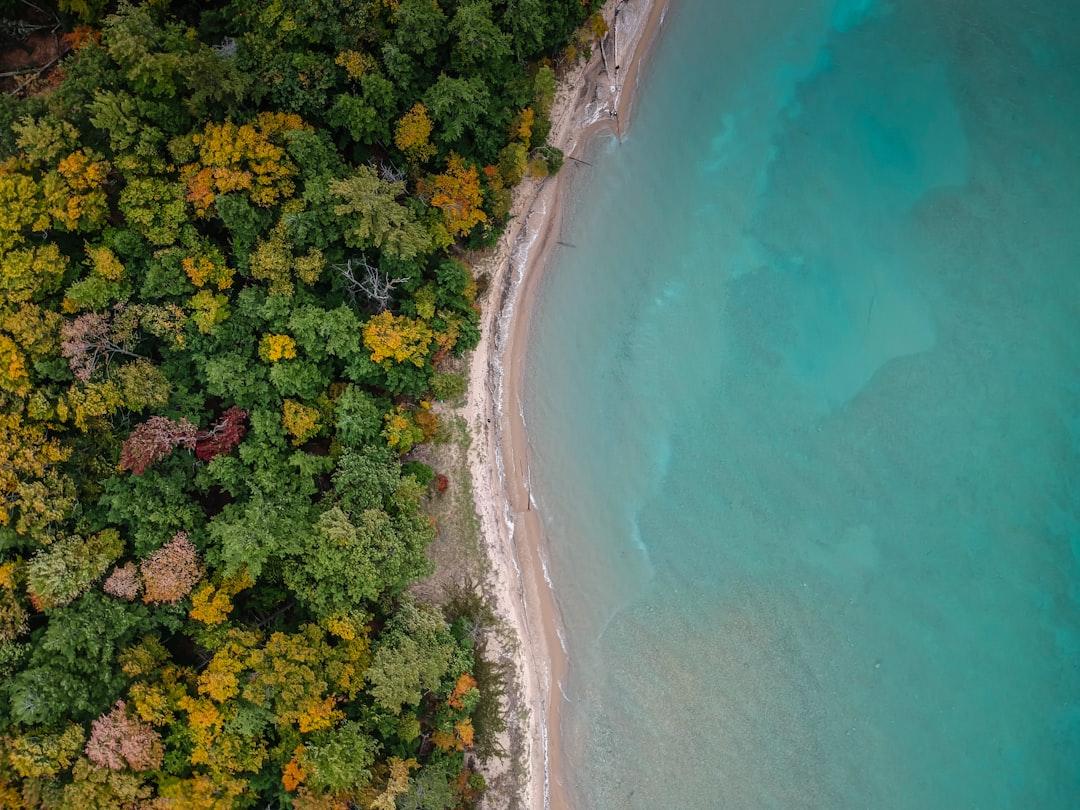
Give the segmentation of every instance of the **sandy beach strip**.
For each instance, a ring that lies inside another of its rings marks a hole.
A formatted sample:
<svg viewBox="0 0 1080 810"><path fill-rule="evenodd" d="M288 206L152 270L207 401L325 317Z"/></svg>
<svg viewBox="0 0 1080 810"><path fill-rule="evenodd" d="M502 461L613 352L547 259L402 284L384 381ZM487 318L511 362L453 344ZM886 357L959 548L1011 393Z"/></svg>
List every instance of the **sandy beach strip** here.
<svg viewBox="0 0 1080 810"><path fill-rule="evenodd" d="M568 666L557 601L546 569L544 527L531 499L529 488L528 439L524 423L522 397L529 326L540 278L560 229L560 211L573 180L574 157L585 151L592 136L604 132L621 136L629 122L639 70L660 31L669 4L668 0L609 0L602 10L610 28L603 47L561 81L553 108L550 141L569 157L562 173L544 180L528 179L516 190L510 224L496 248L476 266L477 274L487 274L489 282L482 319L482 339L471 360L468 398L463 413L472 435L469 462L477 511L491 565L496 609L520 641L515 663L525 714L520 718L516 744L527 771L525 806L531 809L573 807L567 781L563 778L559 735L562 699L560 686Z"/></svg>

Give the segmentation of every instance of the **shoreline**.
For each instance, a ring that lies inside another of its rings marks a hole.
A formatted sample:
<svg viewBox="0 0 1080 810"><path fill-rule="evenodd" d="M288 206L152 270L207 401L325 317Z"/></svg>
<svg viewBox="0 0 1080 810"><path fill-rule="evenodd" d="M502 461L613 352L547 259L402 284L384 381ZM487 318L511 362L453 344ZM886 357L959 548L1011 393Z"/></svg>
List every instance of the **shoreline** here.
<svg viewBox="0 0 1080 810"><path fill-rule="evenodd" d="M522 394L529 327L539 284L561 226L561 210L575 178L566 165L555 177L525 180L515 191L510 223L495 249L475 268L490 278L482 315L481 341L470 360L468 399L462 412L472 437L468 460L485 551L491 563L496 611L517 637L519 648L502 652L513 656L524 712L509 722L515 726L507 749L516 748L526 767L525 806L529 808L571 808L569 783L561 777L562 751L559 740L563 683L568 665L559 606L548 574L543 524L529 493L528 437L524 420ZM601 48L561 80L552 111L551 144L562 149L568 160L587 149L594 137L605 132L621 137L631 118L641 66L661 31L671 0L609 0L601 10L611 29Z"/></svg>

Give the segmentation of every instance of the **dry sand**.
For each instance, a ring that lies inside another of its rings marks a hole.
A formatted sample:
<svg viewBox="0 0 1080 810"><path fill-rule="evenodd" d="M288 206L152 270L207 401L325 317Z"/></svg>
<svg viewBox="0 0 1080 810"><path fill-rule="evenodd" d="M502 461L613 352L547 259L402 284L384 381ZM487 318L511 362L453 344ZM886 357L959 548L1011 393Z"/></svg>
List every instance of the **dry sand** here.
<svg viewBox="0 0 1080 810"><path fill-rule="evenodd" d="M546 571L543 523L532 505L529 492L528 442L523 421L521 396L529 325L539 278L559 229L559 211L572 178L573 157L585 149L591 136L604 131L620 135L629 120L639 66L662 27L667 0L609 0L603 10L610 29L603 48L561 81L552 112L553 125L549 141L569 156L562 173L544 180L528 179L516 190L510 224L496 248L475 269L490 278L482 321L482 339L471 360L468 400L463 413L472 435L469 464L473 480L474 496L491 565L496 609L517 635L516 665L524 713L510 721L519 725L509 736L526 768L525 808L571 808L568 783L563 779L559 738L561 701L560 685L567 669L558 605Z"/></svg>

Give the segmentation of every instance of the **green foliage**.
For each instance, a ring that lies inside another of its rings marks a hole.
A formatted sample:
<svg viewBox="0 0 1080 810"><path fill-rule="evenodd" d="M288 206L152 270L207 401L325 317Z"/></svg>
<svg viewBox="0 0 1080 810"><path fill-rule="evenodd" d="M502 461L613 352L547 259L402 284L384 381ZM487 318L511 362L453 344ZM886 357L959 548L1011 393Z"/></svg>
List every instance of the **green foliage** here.
<svg viewBox="0 0 1080 810"><path fill-rule="evenodd" d="M398 489L400 478L400 465L395 455L384 447L368 445L358 451L348 451L342 455L334 476L334 488L341 503L347 512L359 513L369 509L389 510L394 495Z"/></svg>
<svg viewBox="0 0 1080 810"><path fill-rule="evenodd" d="M108 529L88 538L74 536L55 541L52 545L38 553L30 562L28 568L28 587L34 601L41 609L47 610L69 604L105 573L106 569L120 556L124 547L118 532L112 529Z"/></svg>
<svg viewBox="0 0 1080 810"><path fill-rule="evenodd" d="M451 784L454 774L453 765L446 761L434 763L423 769L411 783L409 791L397 800L397 810L451 810L457 803L458 797Z"/></svg>
<svg viewBox="0 0 1080 810"><path fill-rule="evenodd" d="M139 633L150 628L146 610L141 606L132 606L92 591L68 606L54 611L45 630L38 635L26 668L6 681L2 688L8 702L7 715L12 721L28 725L52 725L66 717L78 722L86 722L104 711L118 696L125 680L114 664L119 650Z"/></svg>
<svg viewBox="0 0 1080 810"><path fill-rule="evenodd" d="M314 736L304 749L304 759L313 771L307 782L317 790L332 792L359 790L369 782L371 775L369 769L374 762L378 743L367 734L358 722L345 722L341 726Z"/></svg>
<svg viewBox="0 0 1080 810"><path fill-rule="evenodd" d="M319 616L352 615L366 607L366 602L374 602L386 591L397 592L429 570L423 550L432 537L424 528L424 521L407 512L397 519L381 509L369 508L351 516L339 507L333 507L318 517L312 535L285 569L285 582Z"/></svg>
<svg viewBox="0 0 1080 810"><path fill-rule="evenodd" d="M404 183L382 181L370 166L358 166L350 177L330 183L330 193L338 202L332 210L346 220L345 242L351 248L380 248L396 258L411 259L431 248L431 237L409 208L397 201L405 191Z"/></svg>
<svg viewBox="0 0 1080 810"><path fill-rule="evenodd" d="M453 39L453 46L451 50L451 63L454 68L464 73L479 69L484 74L495 74L498 67L511 56L511 37L494 23L491 0L469 0L460 4L449 26L449 31Z"/></svg>
<svg viewBox="0 0 1080 810"><path fill-rule="evenodd" d="M434 139L445 149L461 149L467 136L479 137L491 121L491 98L489 90L483 81L477 78L454 78L443 73L424 95L423 100L431 113L436 126Z"/></svg>
<svg viewBox="0 0 1080 810"><path fill-rule="evenodd" d="M500 153L499 160L499 170L505 182L511 185L515 185L523 179L527 167L528 153L524 144L517 142L509 143Z"/></svg>
<svg viewBox="0 0 1080 810"><path fill-rule="evenodd" d="M338 439L345 445L354 448L373 443L379 435L382 428L382 411L373 397L357 385L348 385L337 400L335 408L335 421Z"/></svg>
<svg viewBox="0 0 1080 810"><path fill-rule="evenodd" d="M167 376L149 361L143 357L132 362L124 364L117 369L116 375L126 407L135 413L148 409L161 409L168 403L171 388L171 384Z"/></svg>
<svg viewBox="0 0 1080 810"><path fill-rule="evenodd" d="M388 623L379 643L376 647L368 676L377 705L394 714L400 713L403 707L418 704L424 692L436 690L448 670L456 645L443 620L432 608L405 601Z"/></svg>
<svg viewBox="0 0 1080 810"><path fill-rule="evenodd" d="M427 487L435 478L435 471L428 465L418 461L409 461L401 465L403 475L408 475L412 477L423 487Z"/></svg>
<svg viewBox="0 0 1080 810"><path fill-rule="evenodd" d="M185 206L182 188L179 184L153 178L135 178L123 189L120 196L119 207L129 225L155 246L172 245L179 237L181 225L185 219Z"/></svg>
<svg viewBox="0 0 1080 810"><path fill-rule="evenodd" d="M106 0L58 0L58 6L61 11L71 13L76 15L84 22L96 22L104 10L107 4Z"/></svg>
<svg viewBox="0 0 1080 810"><path fill-rule="evenodd" d="M205 520L202 511L189 493L190 479L182 459L171 459L154 468L153 472L139 476L127 475L110 477L105 482L100 502L109 523L121 527L136 554L146 556L180 531L192 532L201 526Z"/></svg>
<svg viewBox="0 0 1080 810"><path fill-rule="evenodd" d="M436 373L432 379L432 392L437 400L453 402L463 396L466 390L467 383L463 375L456 373Z"/></svg>

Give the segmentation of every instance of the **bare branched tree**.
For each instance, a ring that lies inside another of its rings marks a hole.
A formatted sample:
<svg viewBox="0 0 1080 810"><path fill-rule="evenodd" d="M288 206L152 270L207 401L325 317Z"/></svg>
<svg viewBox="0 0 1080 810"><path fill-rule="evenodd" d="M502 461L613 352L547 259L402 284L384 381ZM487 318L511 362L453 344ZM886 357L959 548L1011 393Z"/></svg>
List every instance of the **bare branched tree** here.
<svg viewBox="0 0 1080 810"><path fill-rule="evenodd" d="M395 288L409 279L405 277L391 277L371 264L364 255L358 257L351 257L344 263L335 266L345 283L346 289L354 300L359 296L368 300L381 312L388 308Z"/></svg>
<svg viewBox="0 0 1080 810"><path fill-rule="evenodd" d="M406 178L406 173L389 161L379 161L377 165L372 161L372 167L376 169L381 179L388 182L403 182Z"/></svg>
<svg viewBox="0 0 1080 810"><path fill-rule="evenodd" d="M234 38L226 36L218 46L214 50L222 57L227 59L235 57L238 49L238 43Z"/></svg>

